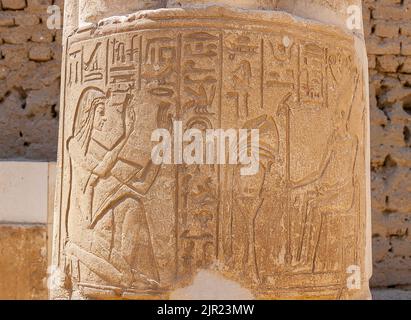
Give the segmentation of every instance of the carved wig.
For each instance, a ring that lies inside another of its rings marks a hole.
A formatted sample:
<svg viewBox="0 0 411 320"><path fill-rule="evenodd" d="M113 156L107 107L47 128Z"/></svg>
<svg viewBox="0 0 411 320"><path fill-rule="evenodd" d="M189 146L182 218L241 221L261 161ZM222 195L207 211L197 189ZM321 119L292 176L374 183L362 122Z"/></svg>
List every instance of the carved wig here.
<svg viewBox="0 0 411 320"><path fill-rule="evenodd" d="M83 91L79 99L78 104L76 108L76 112L74 121L73 132L73 136L77 141L86 155L88 147L91 137L96 108L101 102L105 102L107 98L105 93L101 90L95 87L89 87Z"/></svg>

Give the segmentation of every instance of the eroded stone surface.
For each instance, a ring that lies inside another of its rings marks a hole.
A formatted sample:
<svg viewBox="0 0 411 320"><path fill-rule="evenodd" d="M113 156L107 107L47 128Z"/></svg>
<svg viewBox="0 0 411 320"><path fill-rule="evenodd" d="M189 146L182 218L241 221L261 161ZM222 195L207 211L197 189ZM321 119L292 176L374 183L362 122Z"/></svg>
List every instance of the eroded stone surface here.
<svg viewBox="0 0 411 320"><path fill-rule="evenodd" d="M47 299L48 294L46 285L47 281L47 276L46 272L47 268L46 226L24 226L0 225L0 250L1 254L0 265L0 299L16 300L17 299Z"/></svg>
<svg viewBox="0 0 411 320"><path fill-rule="evenodd" d="M51 30L47 28L48 6L53 4L53 0L37 0L33 1L3 0L0 9L0 133L0 159L8 159L55 160L57 152L58 120L61 59L61 30ZM63 1L54 1L55 4L61 5Z"/></svg>
<svg viewBox="0 0 411 320"><path fill-rule="evenodd" d="M108 18L97 27L87 27L70 36L66 53L61 134L60 173L54 237L54 262L65 275L64 285L51 291L54 297L91 298L143 298L147 296L167 298L179 292L186 296L204 277L204 270L236 284L256 298L368 298L369 263L367 229L369 208L367 187L368 109L363 55L352 35L332 26L300 20L279 12L237 10L213 6L142 12L126 17ZM248 178L240 175L241 166L194 165L154 165L149 157L155 144L149 140L155 128L171 128L170 117L183 122L184 128L251 128L260 130L260 172ZM357 270L361 289L351 290L347 288L348 270Z"/></svg>
<svg viewBox="0 0 411 320"><path fill-rule="evenodd" d="M365 0L363 7L365 27L370 65L370 88L372 175L372 201L374 265L374 275L371 282L373 286L400 286L409 284L411 277L411 181L410 177L411 157L411 74L410 54L407 50L410 37L411 1L375 1Z"/></svg>
<svg viewBox="0 0 411 320"><path fill-rule="evenodd" d="M78 3L80 15L80 19L79 20L80 24L95 23L104 18L115 16L119 16L135 12L139 10L150 9L155 9L164 7L166 1L162 0L145 0L133 1L105 0L79 0Z"/></svg>
<svg viewBox="0 0 411 320"><path fill-rule="evenodd" d="M411 300L411 292L410 290L390 289L376 289L372 291L373 300Z"/></svg>

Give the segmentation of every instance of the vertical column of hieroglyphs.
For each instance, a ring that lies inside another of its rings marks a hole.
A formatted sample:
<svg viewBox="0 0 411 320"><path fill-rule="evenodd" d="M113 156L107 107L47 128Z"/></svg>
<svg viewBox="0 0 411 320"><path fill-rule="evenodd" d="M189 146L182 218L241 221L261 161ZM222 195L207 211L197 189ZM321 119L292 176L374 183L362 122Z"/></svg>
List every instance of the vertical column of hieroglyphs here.
<svg viewBox="0 0 411 320"><path fill-rule="evenodd" d="M208 268L218 254L218 236L220 193L220 168L212 161L208 164L183 165L178 167L178 188L177 192L178 200L177 235L177 265L179 277L191 278L199 268ZM183 129L200 129L204 134L202 138L206 139L205 133L207 129L216 129L221 127L221 106L222 64L222 33L215 30L210 31L205 28L186 31L179 35L181 42L181 72L180 76L181 82L181 95L179 117L183 122Z"/></svg>
<svg viewBox="0 0 411 320"><path fill-rule="evenodd" d="M348 298L367 291L367 273L364 260L366 213L366 153L367 111L362 70L351 37L337 28L317 23L299 22L281 12L246 12L219 7L145 11L125 17L113 17L97 26L85 26L70 35L67 39L61 137L61 186L56 214L55 259L63 276L66 297L77 298L140 297L166 297L176 289L190 285L200 270L209 270L248 289L255 297ZM186 165L178 147L189 145L180 138L187 129L198 129L205 142L208 129L247 130L235 141L227 140L239 154L258 155L259 170L251 175L242 175L245 164L216 164L218 154L204 158L205 164ZM172 164L155 164L150 156L154 145L150 135L159 127L173 134ZM358 267L364 287L354 292L347 287L347 271ZM258 145L250 137L251 129L259 129Z"/></svg>

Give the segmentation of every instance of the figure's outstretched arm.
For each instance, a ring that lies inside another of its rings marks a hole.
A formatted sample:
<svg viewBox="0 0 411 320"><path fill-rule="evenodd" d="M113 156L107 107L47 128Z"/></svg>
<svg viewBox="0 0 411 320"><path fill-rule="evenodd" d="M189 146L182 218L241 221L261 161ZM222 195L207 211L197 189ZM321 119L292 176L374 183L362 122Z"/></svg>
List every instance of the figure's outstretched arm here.
<svg viewBox="0 0 411 320"><path fill-rule="evenodd" d="M141 195L147 194L153 184L159 173L161 165L156 165L150 160L146 166L136 175L131 178L126 184L130 188L136 192ZM168 128L170 132L172 126L172 115L168 112L172 105L169 103L161 103L158 110L157 115L157 124L158 128Z"/></svg>
<svg viewBox="0 0 411 320"><path fill-rule="evenodd" d="M77 141L75 137L69 139L67 147L71 158L76 166L81 167L90 173L90 183L93 184L100 178L105 177L110 172L117 162L120 153L123 149L134 129L134 111L131 109L127 109L125 135L120 143L111 150L107 152L102 161L98 161L91 156L85 151L85 147L80 145L79 141Z"/></svg>
<svg viewBox="0 0 411 320"><path fill-rule="evenodd" d="M118 159L118 157L120 153L123 149L127 141L127 139L125 139L120 143L112 150L107 152L103 159L92 171L94 174L101 178L106 176L112 169L116 163Z"/></svg>
<svg viewBox="0 0 411 320"><path fill-rule="evenodd" d="M126 112L127 112L126 117L126 122L125 135L122 141L112 150L108 151L101 162L93 169L93 173L99 177L105 177L112 169L117 162L120 153L123 149L129 138L134 129L134 125L135 117L133 109L129 108Z"/></svg>
<svg viewBox="0 0 411 320"><path fill-rule="evenodd" d="M318 169L306 177L292 184L294 188L300 188L305 187L316 182L321 178L328 167L332 156L334 151L332 150L333 138L331 136L327 144L327 149L322 158Z"/></svg>
<svg viewBox="0 0 411 320"><path fill-rule="evenodd" d="M73 137L69 139L68 144L68 151L71 159L75 165L84 169L88 171L88 172L92 172L96 166L97 164L96 160L94 158L87 156L84 151L84 148L81 147L75 137Z"/></svg>
<svg viewBox="0 0 411 320"><path fill-rule="evenodd" d="M127 185L132 189L138 193L142 195L144 195L149 191L151 187L158 175L161 167L160 165L155 165L150 159L150 161L145 167L142 172L142 173L137 176L135 176L127 182Z"/></svg>

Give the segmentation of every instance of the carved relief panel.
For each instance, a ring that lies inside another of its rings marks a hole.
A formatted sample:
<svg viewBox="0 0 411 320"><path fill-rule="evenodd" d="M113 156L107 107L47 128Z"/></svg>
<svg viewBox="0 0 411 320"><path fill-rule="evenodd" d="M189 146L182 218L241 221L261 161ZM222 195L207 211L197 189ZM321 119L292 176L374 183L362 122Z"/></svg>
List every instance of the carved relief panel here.
<svg viewBox="0 0 411 320"><path fill-rule="evenodd" d="M101 298L116 297L167 297L176 289L190 284L200 269L212 270L248 289L256 298L309 297L348 298L351 294L347 288L347 267L359 266L364 287L367 281L364 267L365 244L365 136L367 112L362 69L357 60L352 39L341 31L328 27L297 22L283 15L258 22L241 13L226 10L224 17L187 10L186 14L162 12L138 18L114 27L110 24L72 35L67 39L60 153L61 171L55 234L55 262L65 275L64 287L71 297ZM251 177L240 175L241 165L187 165L173 153L174 165L155 165L151 159L153 129L164 128L177 132L171 121L182 121L184 130L195 128L204 132L208 129L259 129L259 172Z"/></svg>

